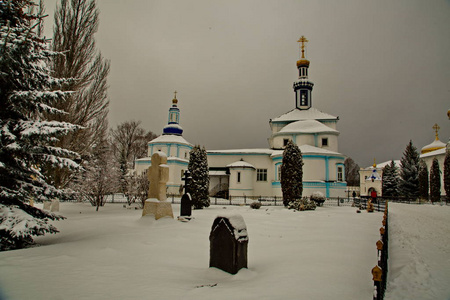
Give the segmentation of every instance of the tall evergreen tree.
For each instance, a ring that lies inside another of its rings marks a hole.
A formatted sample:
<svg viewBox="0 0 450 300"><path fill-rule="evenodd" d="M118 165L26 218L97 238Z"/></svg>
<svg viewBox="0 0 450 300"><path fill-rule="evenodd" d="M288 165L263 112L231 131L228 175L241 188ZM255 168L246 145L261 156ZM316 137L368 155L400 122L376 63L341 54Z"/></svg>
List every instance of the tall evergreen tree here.
<svg viewBox="0 0 450 300"><path fill-rule="evenodd" d="M391 163L385 166L382 171L382 193L383 197L397 197L398 195L398 188L399 182L398 173L398 169L393 160L392 159Z"/></svg>
<svg viewBox="0 0 450 300"><path fill-rule="evenodd" d="M192 178L191 183L191 187L190 191L191 193L192 203L195 209L201 209L204 207L209 207L210 203L209 194L209 171L207 159L207 153L205 147L201 148L198 144L190 151L190 158L188 168Z"/></svg>
<svg viewBox="0 0 450 300"><path fill-rule="evenodd" d="M281 179L280 181L282 190L283 198L283 202L284 206L288 206L290 202L302 198L303 186L302 182L303 176L303 163L302 154L298 146L291 141L290 140L287 144L283 154L281 170Z"/></svg>
<svg viewBox="0 0 450 300"><path fill-rule="evenodd" d="M430 171L430 198L432 202L436 202L440 201L441 185L440 175L441 173L439 166L439 164L437 158L433 158L432 165Z"/></svg>
<svg viewBox="0 0 450 300"><path fill-rule="evenodd" d="M71 95L63 102L57 102L57 108L64 110L67 114L53 117L54 120L68 122L82 126L83 129L68 135L58 140L54 145L75 151L80 154L82 159L86 160L92 157L93 148L107 138L107 119L109 102L107 98L107 78L110 68L110 64L96 49L94 34L98 31L99 21L99 13L95 0L61 0L55 11L54 18L54 25L52 45L52 50L65 54L54 58L52 62L52 72L56 78L75 78L66 89L72 91ZM47 171L53 183L57 186L63 187L70 183L74 174L58 169L49 169Z"/></svg>
<svg viewBox="0 0 450 300"><path fill-rule="evenodd" d="M405 150L402 157L400 165L400 178L399 187L400 195L412 199L417 199L419 192L419 154L415 146L414 147L411 140Z"/></svg>
<svg viewBox="0 0 450 300"><path fill-rule="evenodd" d="M429 184L428 177L429 179L427 165L423 159L420 159L419 164L419 195L420 199L427 200L428 200L429 192Z"/></svg>
<svg viewBox="0 0 450 300"><path fill-rule="evenodd" d="M75 131L78 127L69 123L45 120L43 114L61 115L65 112L54 107L55 102L60 101L67 94L57 89L68 81L53 78L48 67L49 60L58 54L48 50L47 44L35 31L42 19L41 15L33 13L34 2L26 0L16 0L14 1L0 1L0 170L0 250L5 250L23 247L32 242L32 236L59 232L48 220L59 220L61 217L26 204L29 199L48 200L62 196L65 192L48 183L40 169L49 165L55 168L77 169L78 165L72 159L78 155L63 148L48 146L67 134Z"/></svg>
<svg viewBox="0 0 450 300"><path fill-rule="evenodd" d="M448 142L446 148L446 152L444 160L444 189L446 193L447 199L447 201L450 201L450 142Z"/></svg>

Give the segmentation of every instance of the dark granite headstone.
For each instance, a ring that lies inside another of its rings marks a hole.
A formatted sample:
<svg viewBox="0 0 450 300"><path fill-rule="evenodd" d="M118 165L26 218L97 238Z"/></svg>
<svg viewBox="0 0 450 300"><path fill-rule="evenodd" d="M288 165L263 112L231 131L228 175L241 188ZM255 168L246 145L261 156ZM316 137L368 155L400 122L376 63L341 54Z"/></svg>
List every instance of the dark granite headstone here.
<svg viewBox="0 0 450 300"><path fill-rule="evenodd" d="M242 268L247 268L247 258L248 236L245 222L241 215L233 215L231 216L219 216L214 220L209 238L210 240L210 261L209 266L218 268L231 274L235 274Z"/></svg>
<svg viewBox="0 0 450 300"><path fill-rule="evenodd" d="M180 217L182 217L191 216L192 212L192 199L190 195L190 189L192 178L189 171L187 169L184 173L184 177L181 179L186 182L185 183L184 187L185 191L186 192L182 195L180 207Z"/></svg>
<svg viewBox="0 0 450 300"><path fill-rule="evenodd" d="M191 216L192 212L192 202L190 194L186 193L182 196L181 200L180 211L180 216Z"/></svg>

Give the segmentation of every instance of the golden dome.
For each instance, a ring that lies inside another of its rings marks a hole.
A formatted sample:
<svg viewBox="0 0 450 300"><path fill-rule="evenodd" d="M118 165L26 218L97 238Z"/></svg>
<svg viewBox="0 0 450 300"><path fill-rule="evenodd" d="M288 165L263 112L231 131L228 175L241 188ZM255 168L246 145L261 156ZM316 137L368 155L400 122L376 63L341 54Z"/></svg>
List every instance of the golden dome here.
<svg viewBox="0 0 450 300"><path fill-rule="evenodd" d="M446 147L446 144L442 142L438 139L437 139L430 144L425 146L421 149L421 154L423 154L437 150L441 149Z"/></svg>
<svg viewBox="0 0 450 300"><path fill-rule="evenodd" d="M300 59L302 60L297 61L297 67L304 66L309 67L310 63L310 61L305 59Z"/></svg>
<svg viewBox="0 0 450 300"><path fill-rule="evenodd" d="M441 149L446 147L446 144L445 144L439 140L438 133L438 132L440 128L437 123L432 127L435 131L435 139L431 144L424 146L421 150L421 154L423 154L437 150Z"/></svg>
<svg viewBox="0 0 450 300"><path fill-rule="evenodd" d="M177 91L175 91L174 94L174 99L172 101L173 105L177 105L178 101L176 97Z"/></svg>

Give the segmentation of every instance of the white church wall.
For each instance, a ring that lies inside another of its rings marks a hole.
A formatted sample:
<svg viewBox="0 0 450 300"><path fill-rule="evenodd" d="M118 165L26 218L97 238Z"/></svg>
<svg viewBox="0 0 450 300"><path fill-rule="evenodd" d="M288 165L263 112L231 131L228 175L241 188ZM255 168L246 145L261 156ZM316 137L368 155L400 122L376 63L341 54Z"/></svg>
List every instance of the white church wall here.
<svg viewBox="0 0 450 300"><path fill-rule="evenodd" d="M167 193L172 194L179 194L180 189L180 185L184 185L184 182L182 180L184 173L185 170L187 170L187 163L181 163L177 161L170 161L169 159L168 163L169 167L169 179L166 185L167 185Z"/></svg>
<svg viewBox="0 0 450 300"><path fill-rule="evenodd" d="M337 135L329 134L319 134L317 138L317 145L316 147L322 148L330 151L337 152L338 152L338 137ZM323 139L326 139L327 145L322 144L324 143Z"/></svg>
<svg viewBox="0 0 450 300"><path fill-rule="evenodd" d="M255 175L255 169L249 168L231 168L230 171L229 188L229 192L230 196L253 196L254 189L253 186Z"/></svg>
<svg viewBox="0 0 450 300"><path fill-rule="evenodd" d="M326 170L325 165L325 160L321 158L311 158L307 156L306 155L303 159L304 164L303 169L303 180L306 181L324 181L325 179L325 174Z"/></svg>

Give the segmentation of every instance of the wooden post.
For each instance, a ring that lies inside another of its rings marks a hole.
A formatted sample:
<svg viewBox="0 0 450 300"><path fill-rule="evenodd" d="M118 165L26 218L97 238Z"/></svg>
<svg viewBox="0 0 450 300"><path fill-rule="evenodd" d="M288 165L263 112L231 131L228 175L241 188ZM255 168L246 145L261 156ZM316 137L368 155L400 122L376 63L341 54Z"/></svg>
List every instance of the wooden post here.
<svg viewBox="0 0 450 300"><path fill-rule="evenodd" d="M375 266L372 270L373 279L375 288L373 298L374 300L378 300L381 299L381 288L382 272L381 268L379 266Z"/></svg>

